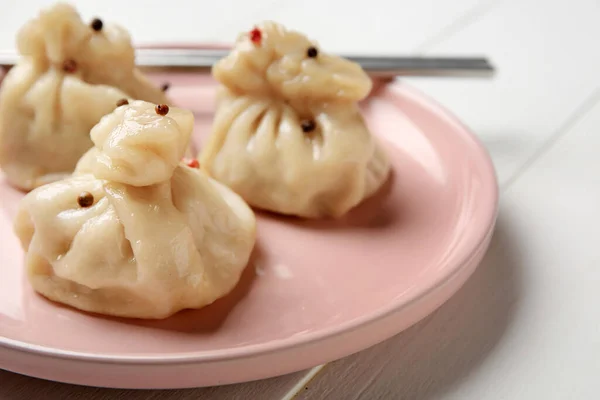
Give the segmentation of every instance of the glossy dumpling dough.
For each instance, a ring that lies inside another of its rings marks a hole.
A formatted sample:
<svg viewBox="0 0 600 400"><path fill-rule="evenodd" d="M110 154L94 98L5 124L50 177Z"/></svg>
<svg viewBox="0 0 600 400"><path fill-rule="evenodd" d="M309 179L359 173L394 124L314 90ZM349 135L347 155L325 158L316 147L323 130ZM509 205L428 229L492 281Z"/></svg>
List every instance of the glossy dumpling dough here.
<svg viewBox="0 0 600 400"><path fill-rule="evenodd" d="M220 83L217 104L217 111L211 135L201 154L201 164L214 178L229 186L255 207L280 213L312 218L341 216L377 190L386 180L390 167L385 153L367 128L357 105L371 90L371 80L358 65L345 59L322 52L316 44L297 32L289 31L274 22L266 22L252 32L240 36L232 52L214 66L213 75Z"/></svg>
<svg viewBox="0 0 600 400"><path fill-rule="evenodd" d="M154 104L135 101L104 117L90 132L95 145L82 159L72 177L43 186L28 193L22 201L15 222L15 230L26 252L27 273L34 289L49 299L87 311L116 316L157 319L166 317L184 308L200 308L229 293L237 283L248 261L255 242L255 217L248 205L231 190L208 177L205 172L180 162L194 125L192 113L172 107L166 116L157 115Z"/></svg>
<svg viewBox="0 0 600 400"><path fill-rule="evenodd" d="M0 166L11 184L22 189L27 190L61 178L71 173L80 157L92 146L88 131L104 116L113 110L117 101L122 98L140 99L157 103L168 103L164 93L156 87L135 67L134 52L128 33L119 26L103 22L99 30L84 22L72 6L60 3L40 12L38 17L25 24L20 30L17 37L17 47L22 56L18 63L7 75L0 88Z"/></svg>

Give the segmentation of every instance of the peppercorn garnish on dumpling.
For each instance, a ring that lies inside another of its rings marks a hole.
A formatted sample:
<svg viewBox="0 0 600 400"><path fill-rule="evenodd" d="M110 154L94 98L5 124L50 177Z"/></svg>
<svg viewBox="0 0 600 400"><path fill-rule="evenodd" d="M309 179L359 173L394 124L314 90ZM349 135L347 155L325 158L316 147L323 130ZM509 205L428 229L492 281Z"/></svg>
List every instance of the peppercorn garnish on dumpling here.
<svg viewBox="0 0 600 400"><path fill-rule="evenodd" d="M251 30L249 34L249 37L252 43L253 43L256 45L260 45L261 43L262 37L262 33L259 28L255 28Z"/></svg>
<svg viewBox="0 0 600 400"><path fill-rule="evenodd" d="M17 46L22 58L9 72L0 86L0 167L11 184L24 190L28 190L71 174L78 160L92 145L89 135L90 129L106 114L112 112L120 99L139 99L161 104L169 104L168 99L160 88L152 84L135 66L135 56L130 37L125 29L106 20L95 18L90 21L84 21L73 7L64 3L58 3L43 10L19 30L17 37Z"/></svg>
<svg viewBox="0 0 600 400"><path fill-rule="evenodd" d="M328 53L301 33L289 30L275 22L266 22L240 35L231 53L213 67L213 75L220 84L216 114L212 134L203 148L200 160L203 169L238 193L251 205L274 212L309 218L340 217L379 189L387 178L390 167L386 154L366 126L357 103L368 95L372 86L371 80L358 64Z"/></svg>

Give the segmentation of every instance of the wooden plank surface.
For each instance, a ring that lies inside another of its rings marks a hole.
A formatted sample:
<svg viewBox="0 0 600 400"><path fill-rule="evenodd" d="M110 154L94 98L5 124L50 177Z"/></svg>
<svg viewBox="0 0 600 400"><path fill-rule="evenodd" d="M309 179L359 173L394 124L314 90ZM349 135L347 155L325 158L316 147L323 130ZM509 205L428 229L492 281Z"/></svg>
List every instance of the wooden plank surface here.
<svg viewBox="0 0 600 400"><path fill-rule="evenodd" d="M96 388L64 384L37 379L0 370L0 400L35 400L39 399L48 400L78 399L95 400L155 400L166 400L189 399L199 400L218 399L238 399L242 400L251 399L282 399L307 373L301 372L280 377L237 385L231 385L216 387L179 390L144 390L146 391Z"/></svg>
<svg viewBox="0 0 600 400"><path fill-rule="evenodd" d="M494 80L464 80L410 79L412 83L447 107L472 128L484 141L494 160L501 181L505 181L514 175L547 138L559 129L592 93L600 82L600 52L592 50L587 43L590 38L600 36L600 26L597 22L600 11L600 3L594 0L560 1L546 1L541 8L539 0L504 0L468 26L439 42L426 47L425 53L445 54L466 53L487 53L499 69Z"/></svg>

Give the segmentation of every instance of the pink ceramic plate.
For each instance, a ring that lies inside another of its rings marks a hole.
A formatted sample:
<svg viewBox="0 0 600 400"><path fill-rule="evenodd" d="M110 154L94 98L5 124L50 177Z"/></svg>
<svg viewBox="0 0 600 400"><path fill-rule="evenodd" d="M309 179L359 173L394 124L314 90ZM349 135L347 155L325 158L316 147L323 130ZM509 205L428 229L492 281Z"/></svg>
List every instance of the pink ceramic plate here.
<svg viewBox="0 0 600 400"><path fill-rule="evenodd" d="M351 354L392 336L431 313L454 293L472 273L487 248L495 220L497 204L497 184L490 158L477 140L457 120L428 99L402 84L381 85L364 104L364 112L372 131L382 139L393 163L393 176L377 195L339 221L303 221L258 213L259 238L255 254L235 292L200 311L184 311L167 320L155 322L106 318L86 314L48 302L31 291L23 271L23 254L12 231L12 222L21 194L7 186L0 176L0 368L53 380L88 385L131 388L174 388L223 384L265 378L307 368ZM177 104L194 110L197 119L196 138L200 145L209 129L213 108L214 83L208 76L172 75L156 76L157 82L170 81L170 94Z"/></svg>

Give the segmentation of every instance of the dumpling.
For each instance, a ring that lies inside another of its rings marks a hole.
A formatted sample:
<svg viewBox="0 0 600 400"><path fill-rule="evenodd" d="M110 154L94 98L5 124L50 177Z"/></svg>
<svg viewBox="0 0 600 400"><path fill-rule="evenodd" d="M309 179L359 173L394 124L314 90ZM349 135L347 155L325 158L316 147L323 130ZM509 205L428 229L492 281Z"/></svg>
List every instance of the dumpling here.
<svg viewBox="0 0 600 400"><path fill-rule="evenodd" d="M72 173L77 161L92 145L89 135L90 130L103 116L113 110L117 101L122 98L130 98L162 103L169 103L164 93L156 87L135 67L134 52L129 35L122 27L95 19L89 24L84 23L75 9L68 4L58 3L41 12L38 17L26 23L20 30L17 37L17 47L22 56L17 65L9 71L0 88L0 165L11 185L26 190L60 179Z"/></svg>
<svg viewBox="0 0 600 400"><path fill-rule="evenodd" d="M229 293L238 282L254 247L256 227L255 216L247 204L231 190L208 177L196 164L181 161L193 128L193 114L188 111L134 100L102 118L90 133L95 145L81 160L73 176L35 189L24 197L15 220L15 230L26 252L26 267L29 280L35 290L47 298L86 311L115 316L154 319L165 318L182 309L202 307Z"/></svg>
<svg viewBox="0 0 600 400"><path fill-rule="evenodd" d="M239 37L232 52L213 66L213 75L220 84L217 96L217 110L211 134L200 155L201 164L209 174L241 195L250 205L273 212L311 218L340 217L373 193L386 181L390 167L386 154L369 131L356 103L365 98L371 90L372 82L359 65L342 58L322 52L315 43L298 33L272 22L267 22Z"/></svg>

